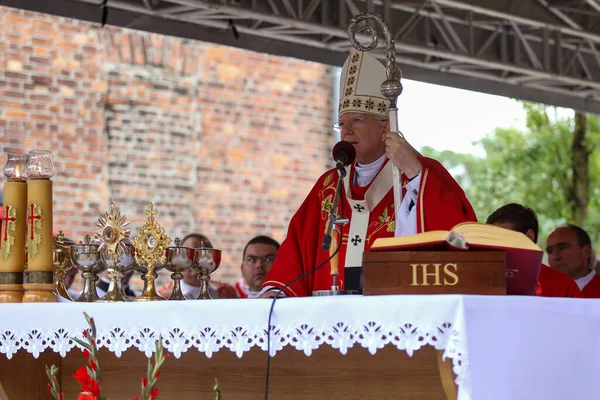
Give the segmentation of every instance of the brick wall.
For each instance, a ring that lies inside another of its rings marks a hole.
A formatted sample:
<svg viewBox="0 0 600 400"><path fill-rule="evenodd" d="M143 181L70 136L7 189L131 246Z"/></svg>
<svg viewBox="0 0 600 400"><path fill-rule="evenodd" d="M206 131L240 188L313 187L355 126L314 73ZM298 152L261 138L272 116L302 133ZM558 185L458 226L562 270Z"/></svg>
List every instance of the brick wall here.
<svg viewBox="0 0 600 400"><path fill-rule="evenodd" d="M334 139L330 129L332 80L330 67L205 43L115 28L103 28L89 23L0 7L0 164L4 164L6 151L52 150L57 172L55 176L55 229L63 229L68 237L78 239L94 231L96 218L108 208L109 199L114 198L132 223L132 232L141 226L147 202L152 200L161 213L156 217L172 238L196 231L208 235L216 246L224 251L223 266L215 278L234 282L239 276L241 252L247 240L256 234L266 234L282 241L289 220L320 174L330 165L329 156Z"/></svg>

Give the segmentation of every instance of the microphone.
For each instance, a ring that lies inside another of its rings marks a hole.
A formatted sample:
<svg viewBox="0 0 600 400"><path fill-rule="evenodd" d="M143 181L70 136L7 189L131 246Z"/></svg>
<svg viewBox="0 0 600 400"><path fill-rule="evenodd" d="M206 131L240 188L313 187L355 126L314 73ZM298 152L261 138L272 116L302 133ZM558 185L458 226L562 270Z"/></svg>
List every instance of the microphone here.
<svg viewBox="0 0 600 400"><path fill-rule="evenodd" d="M329 213L328 222L325 235L322 241L321 248L325 251L329 251L331 244L332 238L331 234L334 226L338 221L336 221L337 213L337 206L342 188L343 179L346 175L345 167L353 162L356 157L356 152L354 146L350 143L346 141L340 141L333 147L332 155L339 173L339 177L332 206Z"/></svg>
<svg viewBox="0 0 600 400"><path fill-rule="evenodd" d="M346 173L344 166L345 167L355 161L356 156L356 152L354 146L350 143L346 141L339 141L334 147L332 152L332 156L336 164L336 168L339 170L343 177L345 177Z"/></svg>

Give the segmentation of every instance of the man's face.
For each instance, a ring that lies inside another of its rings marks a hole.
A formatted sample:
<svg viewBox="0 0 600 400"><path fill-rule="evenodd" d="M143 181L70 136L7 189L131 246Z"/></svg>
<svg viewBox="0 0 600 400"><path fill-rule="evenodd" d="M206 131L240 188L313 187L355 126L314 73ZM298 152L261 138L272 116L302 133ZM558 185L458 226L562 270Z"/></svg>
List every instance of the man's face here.
<svg viewBox="0 0 600 400"><path fill-rule="evenodd" d="M572 229L566 228L559 228L550 234L547 240L546 250L548 254L548 259L550 266L570 276L575 279L585 276L588 272L588 262L591 252L590 245L580 246L576 234Z"/></svg>
<svg viewBox="0 0 600 400"><path fill-rule="evenodd" d="M271 268L277 252L277 248L273 245L269 244L252 244L247 247L242 264L242 274L248 285L251 291L259 291L266 278L267 273Z"/></svg>
<svg viewBox="0 0 600 400"><path fill-rule="evenodd" d="M341 115L338 122L341 128L341 139L350 142L354 147L356 151L356 161L360 164L368 164L374 162L385 153L385 142L383 139L385 135L389 130L389 125L387 121L378 120L375 116L369 114L349 112Z"/></svg>

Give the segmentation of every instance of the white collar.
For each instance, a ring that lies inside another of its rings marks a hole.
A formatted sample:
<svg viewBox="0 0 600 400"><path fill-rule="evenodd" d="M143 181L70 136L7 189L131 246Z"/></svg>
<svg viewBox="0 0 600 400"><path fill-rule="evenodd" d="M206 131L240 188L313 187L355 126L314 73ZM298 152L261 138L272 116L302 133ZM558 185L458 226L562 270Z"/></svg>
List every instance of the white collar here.
<svg viewBox="0 0 600 400"><path fill-rule="evenodd" d="M581 290L583 290L586 285L593 279L596 274L597 273L593 270L586 275L582 277L575 280L575 281L580 289Z"/></svg>
<svg viewBox="0 0 600 400"><path fill-rule="evenodd" d="M373 162L369 164L363 165L355 164L355 169L354 184L360 187L367 186L374 178L381 169L386 159L386 155L384 153L380 158Z"/></svg>

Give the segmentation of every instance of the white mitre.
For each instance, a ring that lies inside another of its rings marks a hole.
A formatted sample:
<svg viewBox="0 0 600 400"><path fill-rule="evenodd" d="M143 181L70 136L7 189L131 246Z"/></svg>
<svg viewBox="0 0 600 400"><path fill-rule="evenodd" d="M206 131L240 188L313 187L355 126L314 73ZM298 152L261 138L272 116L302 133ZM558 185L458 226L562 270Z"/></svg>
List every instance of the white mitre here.
<svg viewBox="0 0 600 400"><path fill-rule="evenodd" d="M340 81L339 107L338 111L339 115L349 112L355 112L366 113L386 118L388 118L388 110L390 106L390 101L381 94L381 85L387 78L386 68L381 62L366 52L354 51L346 60L342 69ZM401 78L401 71L396 67L396 77Z"/></svg>

